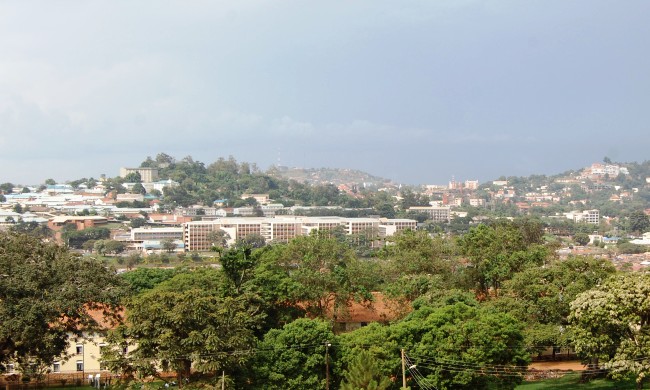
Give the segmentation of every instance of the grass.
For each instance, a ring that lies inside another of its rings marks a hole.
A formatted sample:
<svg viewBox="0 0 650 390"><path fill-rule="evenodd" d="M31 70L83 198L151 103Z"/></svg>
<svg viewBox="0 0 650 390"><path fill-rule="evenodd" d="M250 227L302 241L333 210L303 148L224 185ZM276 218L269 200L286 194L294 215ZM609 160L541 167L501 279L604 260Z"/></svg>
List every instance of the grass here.
<svg viewBox="0 0 650 390"><path fill-rule="evenodd" d="M580 373L573 373L563 376L562 378L545 380L532 382L525 382L521 385L517 386L514 390L563 390L578 389L601 390L613 389L620 390L636 390L636 385L633 380L625 381L614 381L607 379L598 379L585 383L580 383ZM646 385L644 388L648 388Z"/></svg>

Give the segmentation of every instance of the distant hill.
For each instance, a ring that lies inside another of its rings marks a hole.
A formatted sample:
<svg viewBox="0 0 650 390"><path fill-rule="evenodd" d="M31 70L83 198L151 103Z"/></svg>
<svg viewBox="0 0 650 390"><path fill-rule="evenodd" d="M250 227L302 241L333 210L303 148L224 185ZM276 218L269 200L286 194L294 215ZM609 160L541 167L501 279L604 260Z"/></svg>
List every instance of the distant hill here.
<svg viewBox="0 0 650 390"><path fill-rule="evenodd" d="M393 186L391 180L372 175L363 171L352 169L326 168L292 168L280 166L273 166L266 173L273 177L296 181L301 183L318 184L332 184L339 185L343 184L350 185L362 185L378 187Z"/></svg>

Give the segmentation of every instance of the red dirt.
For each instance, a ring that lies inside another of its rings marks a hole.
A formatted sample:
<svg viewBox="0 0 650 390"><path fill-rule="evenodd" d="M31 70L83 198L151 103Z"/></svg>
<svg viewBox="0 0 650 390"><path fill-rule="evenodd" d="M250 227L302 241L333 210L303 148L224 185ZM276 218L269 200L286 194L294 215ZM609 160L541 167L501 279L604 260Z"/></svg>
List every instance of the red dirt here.
<svg viewBox="0 0 650 390"><path fill-rule="evenodd" d="M585 370L585 366L579 361L548 361L544 362L532 362L529 366L530 369L545 370L566 370L581 371Z"/></svg>

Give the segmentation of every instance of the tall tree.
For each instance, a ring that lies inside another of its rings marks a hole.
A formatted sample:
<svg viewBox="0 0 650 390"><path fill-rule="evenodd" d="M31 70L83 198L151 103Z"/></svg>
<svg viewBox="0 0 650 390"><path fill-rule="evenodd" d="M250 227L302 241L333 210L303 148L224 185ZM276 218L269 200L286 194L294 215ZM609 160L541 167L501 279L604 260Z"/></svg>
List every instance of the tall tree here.
<svg viewBox="0 0 650 390"><path fill-rule="evenodd" d="M255 378L255 387L273 390L291 390L314 389L326 389L325 356L327 345L332 343L335 338L329 323L319 320L299 319L291 323L287 324L281 329L273 329L268 332L258 346L258 352L254 366Z"/></svg>
<svg viewBox="0 0 650 390"><path fill-rule="evenodd" d="M239 352L250 349L255 343L255 332L263 316L258 307L244 294L237 296L224 295L223 278L218 270L203 269L179 274L130 300L126 305L126 324L110 335L111 347L106 356L110 368L126 374L157 375L156 362L164 369L175 371L179 384L190 379L190 369L198 372L215 375L223 370L229 370L244 362L248 355ZM127 356L123 356L121 352L125 339L138 346Z"/></svg>
<svg viewBox="0 0 650 390"><path fill-rule="evenodd" d="M344 373L344 380L341 386L341 390L387 390L391 384L389 377L385 376L380 372L377 364L372 354L367 351L361 351L352 362L348 368Z"/></svg>
<svg viewBox="0 0 650 390"><path fill-rule="evenodd" d="M418 369L429 382L442 389L486 389L492 387L502 389L513 389L523 378L529 359L522 333L523 325L511 316L494 310L479 307L477 301L471 302L458 302L438 307L424 306L420 307L405 319L391 327L391 338L397 341L418 364Z"/></svg>
<svg viewBox="0 0 650 390"><path fill-rule="evenodd" d="M509 279L517 272L522 271L525 267L533 265L540 265L550 256L547 248L537 243L538 238L531 242L529 238L538 236L522 229L522 227L510 221L502 220L489 225L483 224L473 228L458 241L462 253L468 257L471 266L468 270L469 279L480 296L489 297L491 292L496 296L503 281Z"/></svg>
<svg viewBox="0 0 650 390"><path fill-rule="evenodd" d="M632 273L619 275L592 289L581 294L572 302L570 319L575 349L583 361L594 367L603 363L615 379L623 379L631 376L636 378L637 388L641 389L650 376L650 275L642 273Z"/></svg>
<svg viewBox="0 0 650 390"><path fill-rule="evenodd" d="M0 365L10 360L26 363L48 364L65 351L69 335L80 335L82 328L88 330L97 328L98 324L89 314L89 309L102 309L108 314L117 306L124 290L124 284L114 271L107 268L102 263L91 258L75 256L66 249L53 244L44 243L34 237L22 234L0 233L0 318Z"/></svg>
<svg viewBox="0 0 650 390"><path fill-rule="evenodd" d="M356 298L369 298L370 293L350 278L348 267L357 260L349 247L326 232L315 232L311 235L296 237L286 245L278 246L264 254L266 261L272 261L295 281L299 289L298 294L301 300L301 304L312 314L322 318L328 314L328 310L332 310L333 315L345 315L349 302Z"/></svg>

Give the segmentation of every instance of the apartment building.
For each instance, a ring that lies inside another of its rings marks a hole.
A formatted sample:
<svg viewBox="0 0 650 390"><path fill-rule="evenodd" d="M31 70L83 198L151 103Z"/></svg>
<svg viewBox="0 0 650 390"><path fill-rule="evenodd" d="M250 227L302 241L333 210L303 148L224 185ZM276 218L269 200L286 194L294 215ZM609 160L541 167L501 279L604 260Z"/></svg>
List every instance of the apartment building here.
<svg viewBox="0 0 650 390"><path fill-rule="evenodd" d="M417 206L413 207L409 207L409 211L428 214L429 217L435 222L448 222L450 219L450 208L446 206Z"/></svg>
<svg viewBox="0 0 650 390"><path fill-rule="evenodd" d="M564 213L565 217L574 221L574 222L594 224L598 225L600 222L600 215L599 210L595 209L590 210L580 211L573 211L569 213Z"/></svg>
<svg viewBox="0 0 650 390"><path fill-rule="evenodd" d="M308 235L313 231L340 229L347 234L371 234L376 237L385 237L405 229L416 229L416 220L399 219L369 218L317 217L292 217L285 216L281 217L222 218L208 221L194 221L184 224L184 243L187 251L208 251L213 245L211 232L222 230L228 235L229 244L248 235L257 234L261 236L268 242L286 242L298 236Z"/></svg>

